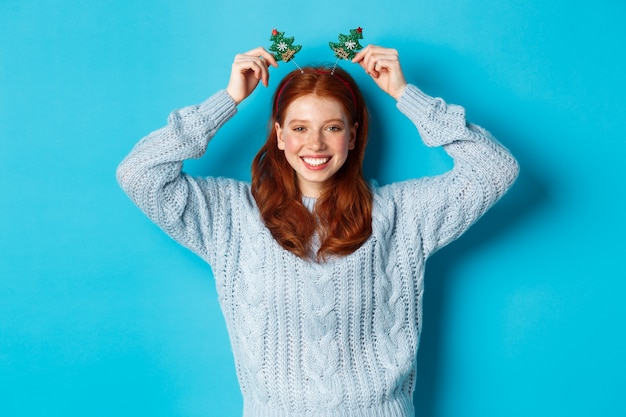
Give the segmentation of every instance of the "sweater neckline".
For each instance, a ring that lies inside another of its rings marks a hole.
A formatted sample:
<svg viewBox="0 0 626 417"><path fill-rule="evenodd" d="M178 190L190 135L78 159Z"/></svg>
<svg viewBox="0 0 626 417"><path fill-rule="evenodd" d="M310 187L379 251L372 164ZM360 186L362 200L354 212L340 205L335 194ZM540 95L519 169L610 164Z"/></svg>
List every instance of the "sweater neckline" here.
<svg viewBox="0 0 626 417"><path fill-rule="evenodd" d="M317 200L317 198L313 197L302 196L302 202L305 207L312 213Z"/></svg>

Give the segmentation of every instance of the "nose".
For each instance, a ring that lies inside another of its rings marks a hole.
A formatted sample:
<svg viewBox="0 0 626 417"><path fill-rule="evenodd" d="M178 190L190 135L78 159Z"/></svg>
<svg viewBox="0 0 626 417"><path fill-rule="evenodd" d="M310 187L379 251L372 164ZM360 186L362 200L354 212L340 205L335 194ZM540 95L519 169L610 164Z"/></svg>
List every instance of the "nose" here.
<svg viewBox="0 0 626 417"><path fill-rule="evenodd" d="M325 147L324 135L323 132L319 131L312 131L310 136L309 137L308 143L307 145L310 150L315 151L323 150Z"/></svg>

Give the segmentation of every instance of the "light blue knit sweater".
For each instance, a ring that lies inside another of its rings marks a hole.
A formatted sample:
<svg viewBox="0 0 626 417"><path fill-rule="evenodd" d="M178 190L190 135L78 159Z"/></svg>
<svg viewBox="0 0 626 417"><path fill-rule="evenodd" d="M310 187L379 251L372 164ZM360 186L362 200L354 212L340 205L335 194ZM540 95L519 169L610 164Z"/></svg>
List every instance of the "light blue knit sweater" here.
<svg viewBox="0 0 626 417"><path fill-rule="evenodd" d="M209 262L214 273L222 310L226 320L244 401L244 417L412 417L416 353L420 336L424 267L426 259L438 249L457 238L506 192L517 176L518 166L513 157L484 130L465 121L464 109L428 96L410 84L396 106L415 123L426 146L442 146L454 159L454 168L442 175L373 188L373 233L363 246L350 255L320 263L304 260L281 248L264 226L248 183L222 178L193 178L181 172L182 160L200 157L221 125L236 113L235 102L222 90L200 105L183 108L171 114L167 125L144 138L118 167L117 178L126 193L162 230Z"/></svg>

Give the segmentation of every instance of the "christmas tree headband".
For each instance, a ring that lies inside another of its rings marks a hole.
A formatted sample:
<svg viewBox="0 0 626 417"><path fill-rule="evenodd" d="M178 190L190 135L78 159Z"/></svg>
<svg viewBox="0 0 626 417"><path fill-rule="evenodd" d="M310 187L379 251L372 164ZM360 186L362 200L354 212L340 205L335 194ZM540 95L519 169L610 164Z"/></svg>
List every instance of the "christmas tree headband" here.
<svg viewBox="0 0 626 417"><path fill-rule="evenodd" d="M356 54L362 47L359 42L359 39L363 39L362 32L362 28L350 29L350 35L339 34L338 38L340 42L329 42L330 47L337 59L332 69L328 72L316 69L316 73L333 75L343 83L349 90L352 96L353 103L356 108L356 97L352 88L348 82L338 75L335 74L336 67L341 59L352 60ZM305 72L296 62L293 58L301 49L303 45L294 45L294 37L286 37L283 32L273 29L270 39L273 42L269 49L276 60L286 62L292 61L301 73ZM287 80L278 92L275 99L276 111L278 110L278 103L284 89L290 80Z"/></svg>
<svg viewBox="0 0 626 417"><path fill-rule="evenodd" d="M329 42L330 47L337 59L330 73L333 76L338 63L342 59L351 60L362 47L359 42L359 39L363 39L362 32L362 28L359 27L355 29L351 29L349 35L339 34L338 38L340 42ZM302 45L293 45L294 37L285 37L284 32L280 32L276 29L273 29L271 38L272 44L269 48L276 60L286 62L292 61L301 72L303 72L302 68L293 59L295 55L301 50Z"/></svg>

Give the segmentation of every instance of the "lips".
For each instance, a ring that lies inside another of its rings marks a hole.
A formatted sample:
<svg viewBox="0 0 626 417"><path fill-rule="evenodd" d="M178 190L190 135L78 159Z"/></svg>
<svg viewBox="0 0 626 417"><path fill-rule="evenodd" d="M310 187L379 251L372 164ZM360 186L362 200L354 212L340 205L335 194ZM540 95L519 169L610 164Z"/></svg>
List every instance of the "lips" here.
<svg viewBox="0 0 626 417"><path fill-rule="evenodd" d="M331 157L301 157L301 159L307 167L311 168L312 169L320 169L322 168L330 161Z"/></svg>

